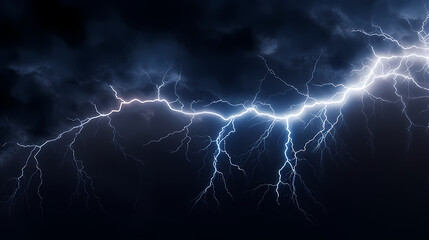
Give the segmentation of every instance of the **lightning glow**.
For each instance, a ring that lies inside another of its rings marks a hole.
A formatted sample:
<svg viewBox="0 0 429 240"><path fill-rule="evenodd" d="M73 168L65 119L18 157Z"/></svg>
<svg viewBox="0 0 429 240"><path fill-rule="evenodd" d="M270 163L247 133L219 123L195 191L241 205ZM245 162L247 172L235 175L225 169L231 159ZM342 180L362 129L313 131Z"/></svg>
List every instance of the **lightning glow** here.
<svg viewBox="0 0 429 240"><path fill-rule="evenodd" d="M170 68L165 73L161 84L156 85L157 92L156 97L148 99L133 98L129 99L123 98L114 86L109 86L117 103L117 107L102 113L94 103L96 115L83 119L70 119L76 124L58 135L39 144L15 143L22 148L29 149L28 155L19 175L13 179L17 186L9 198L10 206L26 192L31 181L38 181L37 192L40 200L39 207L43 210L43 172L39 164L39 155L48 145L58 141L68 134L72 137L67 146L67 153L71 153L78 181L76 191L82 188L88 198L94 197L102 209L101 200L97 195L93 180L87 172L74 147L76 140L86 126L98 119L106 118L113 134L112 140L124 157L132 159L143 165L143 161L127 153L117 139L122 137L111 121L111 117L120 113L127 106L156 104L166 106L170 112L177 113L190 120L181 128L143 145L145 147L158 143L174 135L184 135L177 147L170 151L175 154L184 147L186 159L190 161L190 143L196 139L206 145L200 151L206 151L211 163L211 174L208 182L194 200L194 207L211 196L220 206L221 202L217 196L217 189L222 188L233 200L234 194L228 187L228 174L234 170L245 176L249 175L242 166L256 151L259 162L262 152L267 151L266 141L276 126L281 125L286 134L282 149L283 161L276 173L275 181L260 184L252 191L262 191L261 203L269 191L274 191L279 205L283 191L288 192L293 203L307 218L308 214L300 205L297 185L303 186L311 197L315 200L297 169L303 154L309 151L321 150L320 161L325 153L334 154L330 144L340 144L335 134L336 128L343 123L343 108L352 97L368 98L373 101L380 101L390 104L400 104L402 112L409 124L408 131L411 140L411 128L420 128L428 129L429 125L415 122L408 111L409 101L429 97L429 88L415 78L414 72L429 73L429 49L428 45L429 34L424 31L429 18L428 14L417 31L412 29L418 37L419 43L412 45L406 45L383 31L381 27L374 25L374 32L358 29L351 31L369 38L380 38L393 45L394 53L380 54L371 46L373 55L365 61L360 69L353 70L347 83L334 83L312 84L319 62L324 56L323 52L315 59L310 78L301 86L294 86L278 76L263 56L259 56L266 68L265 77L261 79L253 100L237 103L233 103L224 99L218 99L202 106L200 100L192 101L189 105L182 101L177 89L181 82L181 73L173 80L167 77ZM260 118L260 124L266 127L249 149L238 156L231 155L228 149L228 139L237 132L237 124L240 119ZM263 100L260 96L266 77L272 77L284 85L286 91L277 93L283 95L292 92L301 98L300 102L292 105L279 114L269 102L275 94ZM192 136L189 129L198 117L211 117L221 121L222 125L216 136ZM303 122L306 130L309 126L317 127L317 131L306 137L304 144L297 144L296 137L299 133L293 130L292 125L297 122ZM379 83L392 83L394 97L382 97L373 92L373 87ZM324 97L317 97L311 92L315 89L335 89L334 93ZM214 111L213 106L227 105L237 110L231 114L226 114L221 111ZM174 86L174 100L162 95L162 91L168 86ZM416 90L415 95L403 92L401 88L404 84ZM230 166L229 172L219 168L219 161L225 161ZM363 110L362 112L368 120L368 115ZM373 136L368 126L371 140ZM209 151L214 146L214 153ZM75 199L75 192L70 198ZM416 66L421 66L415 71Z"/></svg>

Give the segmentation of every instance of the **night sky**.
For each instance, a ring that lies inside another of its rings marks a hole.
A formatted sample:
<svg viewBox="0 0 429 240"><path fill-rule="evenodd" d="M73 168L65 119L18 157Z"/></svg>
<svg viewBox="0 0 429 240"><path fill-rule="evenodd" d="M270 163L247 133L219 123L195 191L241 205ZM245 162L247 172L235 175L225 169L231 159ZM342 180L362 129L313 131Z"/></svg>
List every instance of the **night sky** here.
<svg viewBox="0 0 429 240"><path fill-rule="evenodd" d="M335 94L336 89L320 87L323 83L348 84L359 79L352 71L370 63L375 51L380 54L396 54L398 49L393 42L376 36L370 37L352 30L376 31L375 24L402 43L410 45L420 43L415 32L426 18L425 1L374 1L370 0L336 1L225 0L191 1L160 0L148 1L72 1L66 0L0 1L0 200L0 239L316 239L427 239L429 232L429 140L428 128L410 127L400 105L353 94L342 109L342 121L320 149L313 146L303 154L297 168L302 180L297 180L297 205L288 187L281 187L278 203L275 190L254 189L261 183L274 183L283 161L287 134L284 123L275 124L268 139L246 158L242 155L270 125L266 121L251 115L236 121L237 132L228 141L228 149L234 162L241 163L247 174L229 168L225 157L219 160L219 168L225 171L231 198L223 186L220 177L216 179L216 199L211 192L200 201L194 202L210 181L215 146L206 148L207 136L214 140L225 123L215 117L205 116L197 118L189 129L189 148L178 148L186 135L182 131L162 141L145 144L184 127L191 119L171 110L164 104L130 105L108 118L100 118L86 125L73 143L75 155L82 165L76 166L70 146L77 131L69 132L57 141L45 145L37 156L38 166L32 159L24 173L24 182L12 202L11 197L17 187L17 179L31 151L16 144L41 144L78 124L82 120L100 113L119 107L110 86L124 99L155 99L158 87L165 81L169 83L161 92L165 99L173 101L180 95L180 101L172 105L180 109L180 103L200 109L205 106L224 115L234 114L240 106L208 103L221 99L237 104L250 104L259 88L258 100L267 100L275 114L286 113L304 100L281 81L302 89L310 78L312 94L319 99ZM426 126L429 121L428 97L405 101L412 120ZM292 134L297 144L307 141L316 125L303 128L313 115L309 114L294 122ZM429 88L429 74L416 64L410 68L416 81ZM388 99L395 98L391 83L374 88L372 94ZM400 85L400 92L412 98L415 88ZM78 183L78 167L84 165L86 183ZM42 186L39 177L38 167L43 173ZM39 192L43 198L41 209Z"/></svg>

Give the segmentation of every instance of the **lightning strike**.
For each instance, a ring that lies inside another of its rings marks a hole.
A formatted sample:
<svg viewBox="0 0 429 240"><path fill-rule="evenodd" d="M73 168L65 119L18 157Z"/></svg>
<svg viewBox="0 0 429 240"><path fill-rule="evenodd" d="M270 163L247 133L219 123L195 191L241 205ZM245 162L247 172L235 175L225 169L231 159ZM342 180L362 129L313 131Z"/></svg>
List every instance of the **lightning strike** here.
<svg viewBox="0 0 429 240"><path fill-rule="evenodd" d="M418 71L428 73L429 65L429 49L427 45L429 36L425 29L429 16L429 12L418 30L411 29L417 35L420 42L415 45L406 45L384 31L378 25L373 25L374 31L369 32L361 29L352 30L352 32L371 38L379 38L392 44L398 50L393 54L380 54L371 46L373 54L361 69L356 69L351 72L360 76L349 83L333 83L313 84L318 65L323 56L323 52L315 59L310 78L305 82L304 86L294 86L278 76L263 56L259 56L266 68L265 76L260 80L257 92L251 100L239 103L233 103L224 99L218 99L198 107L194 107L202 100L195 100L187 105L182 101L177 88L181 80L181 73L173 80L167 77L171 69L165 71L161 84L156 85L157 94L155 98L147 99L134 98L126 99L120 95L114 86L109 86L117 103L117 107L105 112L100 112L94 103L96 115L83 119L70 119L76 124L58 135L39 144L15 143L19 148L30 149L19 175L13 179L17 185L9 198L11 208L15 200L24 194L34 178L38 179L37 194L40 200L38 205L43 211L43 175L39 163L39 154L48 145L56 142L68 135L72 136L65 155L70 152L75 167L77 180L76 190L71 197L72 201L80 187L85 192L87 207L90 196L94 197L102 208L101 199L97 196L92 178L85 170L84 163L79 157L74 145L84 128L98 119L107 119L108 125L112 131L112 141L125 158L131 158L143 166L143 161L127 153L118 140L121 136L112 122L111 117L120 113L127 106L155 104L166 106L170 112L177 113L189 119L186 125L159 138L147 142L143 147L158 143L175 135L183 136L178 146L172 149L170 153L176 153L184 147L186 159L190 162L189 153L190 143L196 139L207 139L200 142L206 145L199 151L207 151L206 158L211 158L211 174L206 186L195 198L193 207L211 196L219 206L221 202L217 196L217 189L222 188L232 200L235 194L228 189L228 176L233 170L245 176L249 175L241 165L249 161L253 153L257 153L256 159L260 162L261 155L267 148L266 142L276 126L282 126L286 135L282 151L283 161L276 173L275 181L259 184L253 191L262 191L261 204L269 191L275 191L277 205L281 203L283 189L290 193L290 198L295 205L306 217L310 216L300 205L297 189L298 184L304 187L312 199L316 201L296 168L305 152L320 150L320 162L327 151L329 155L335 154L328 142L329 139L334 145L339 144L335 132L337 127L343 123L343 108L350 98L360 96L362 100L362 113L367 121L367 128L370 134L370 143L374 137L368 125L368 119L374 111L369 116L365 112L364 98L389 104L400 104L402 114L408 122L408 134L410 143L412 127L427 129L429 125L414 122L407 109L410 100L429 97L429 87L426 87L413 76L412 70L415 65L423 64ZM228 147L228 141L237 131L236 127L240 119L249 119L256 118L261 121L253 126L264 126L265 130L249 148L239 156L232 155ZM212 117L222 121L222 126L216 136L191 136L190 128L198 117ZM278 113L269 102L270 98L278 94L287 94L290 90L304 99L290 106L286 112ZM269 76L283 84L287 91L274 94L265 99L261 99L262 86ZM306 139L305 144L297 144L295 139L298 134L291 126L297 122L304 122L304 130L311 126L318 126L318 130ZM372 92L372 87L380 82L392 82L395 99L384 98ZM325 97L317 97L312 94L313 88L335 88L335 93ZM423 92L418 96L411 96L401 91L400 86L405 83ZM239 109L232 114L225 114L220 111L212 110L212 106L225 105ZM174 99L163 96L162 92L166 86L174 86ZM219 167L219 161L225 161L229 166L229 173ZM212 146L214 151L210 153Z"/></svg>

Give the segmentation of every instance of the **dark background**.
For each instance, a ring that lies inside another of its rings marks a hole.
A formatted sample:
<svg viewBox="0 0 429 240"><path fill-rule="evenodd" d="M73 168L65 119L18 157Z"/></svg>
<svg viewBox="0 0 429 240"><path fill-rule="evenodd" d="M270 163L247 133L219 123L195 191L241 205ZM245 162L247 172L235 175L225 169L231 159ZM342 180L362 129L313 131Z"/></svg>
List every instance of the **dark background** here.
<svg viewBox="0 0 429 240"><path fill-rule="evenodd" d="M234 171L228 183L234 195L234 202L220 190L221 207L216 208L212 198L192 209L192 201L205 186L209 176L209 170L198 172L205 154L197 153L191 155L191 162L186 161L183 149L174 155L165 150L178 146L179 136L143 149L143 144L172 130L180 129L189 119L170 113L161 105L133 106L111 119L124 138L119 140L127 151L143 161L143 166L130 159L125 159L112 141L112 133L105 118L86 127L76 144L78 159L85 161L85 168L94 181L95 190L103 205L103 211L92 194L85 207L86 196L82 190L69 203L76 184L76 173L69 156L64 157L65 147L72 135L47 146L39 156L44 177L42 190L44 214L38 207L37 184L30 185L27 197L21 197L10 207L7 201L14 187L9 179L18 175L28 151L8 144L0 151L1 209L1 239L79 239L210 238L304 238L375 239L391 238L426 239L429 233L428 150L428 135L425 129L413 128L411 142L408 150L407 123L399 106L380 103L354 97L344 109L345 125L338 128L337 134L348 153L341 150L338 155L327 156L320 162L320 151L310 153L298 169L320 205L308 200L305 190L298 189L302 207L312 215L309 221L289 199L289 192L284 188L280 206L276 205L274 192L270 191L258 209L261 191L251 191L258 183L272 180L282 159L284 134L280 123L269 142L270 152L261 156L262 165L249 164L249 170L256 165L258 170L248 179ZM220 97L236 102L251 99L266 71L265 65L259 56L263 56L280 77L298 86L309 79L316 59L320 56L315 82L347 82L350 70L361 66L362 59L371 55L369 43L382 53L392 50L392 45L380 39L370 39L350 31L355 28L370 29L373 22L405 43L415 42L416 38L405 18L417 28L426 15L424 1L156 1L83 1L1 1L0 13L0 142L40 143L74 124L67 117L83 118L95 114L90 102L96 103L101 110L111 109L115 103L107 84L115 86L123 97L154 97L155 88L151 81L159 84L164 73L170 68L169 76L174 77L181 73L183 85L178 89L185 100ZM216 119L204 118L192 128L192 133L215 136L220 124ZM244 127L231 147L240 149L240 139L248 139L254 135ZM374 136L372 148L362 107ZM267 91L278 89L273 77L268 80ZM293 102L293 97L290 103L283 101L275 107L280 111ZM190 147L193 153L202 145L197 139ZM427 104L422 102L417 105L424 110Z"/></svg>

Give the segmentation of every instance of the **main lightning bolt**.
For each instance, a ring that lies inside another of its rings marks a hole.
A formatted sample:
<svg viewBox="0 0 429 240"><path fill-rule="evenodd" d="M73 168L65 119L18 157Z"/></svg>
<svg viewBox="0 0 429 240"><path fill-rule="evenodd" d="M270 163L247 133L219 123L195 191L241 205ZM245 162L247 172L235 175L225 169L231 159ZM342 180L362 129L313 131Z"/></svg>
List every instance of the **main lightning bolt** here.
<svg viewBox="0 0 429 240"><path fill-rule="evenodd" d="M309 216L299 204L297 190L297 185L303 186L314 199L297 170L298 164L308 150L320 151L320 161L326 153L332 155L337 151L328 145L341 144L334 131L344 122L342 110L350 98L360 96L362 100L362 112L367 120L370 116L365 113L364 97L385 103L400 104L402 113L408 122L409 139L411 139L411 128L416 127L428 128L428 124L415 123L408 110L409 102L418 99L429 98L429 88L418 81L413 72L428 73L429 63L429 49L427 45L429 37L425 30L429 17L429 12L418 30L411 29L418 36L419 42L415 45L406 45L384 31L378 25L373 25L374 31L358 29L351 31L372 38L380 38L392 44L395 54L380 54L370 45L373 54L360 68L352 71L349 83L330 83L312 84L320 60L323 56L323 52L315 59L311 75L303 86L296 86L280 78L270 66L265 58L260 56L266 68L265 76L260 80L258 90L251 100L240 103L233 103L220 98L205 104L203 100L196 100L187 105L182 101L177 89L181 79L181 74L176 74L174 78L169 75L170 69L165 72L161 84L156 84L157 96L150 99L124 99L113 86L109 86L118 104L116 108L103 112L94 104L96 115L83 119L70 119L77 124L40 144L17 143L18 147L28 149L29 153L19 175L13 179L17 185L9 198L10 205L27 191L31 181L37 178L38 186L39 207L43 210L43 197L42 193L43 177L39 156L46 146L58 141L68 134L72 139L67 145L67 153L71 153L78 180L75 193L81 188L87 194L87 204L90 197L94 197L102 208L101 199L97 196L93 182L89 174L85 171L84 162L79 160L74 146L82 131L86 126L98 119L107 119L113 134L113 141L125 158L130 158L142 164L141 160L127 153L118 140L121 136L111 121L111 117L120 113L126 106L155 104L167 106L168 110L189 119L188 123L180 129L171 132L162 137L150 141L143 146L158 143L174 135L184 136L177 147L171 150L172 154L178 152L181 148L185 148L185 156L189 161L189 147L194 138L207 139L200 142L205 145L200 151L206 151L206 159L211 157L211 175L206 185L194 200L194 206L210 196L220 205L217 193L219 187L233 199L233 194L228 188L228 175L235 171L247 176L248 174L243 166L256 153L258 162L263 152L267 151L267 140L275 127L281 125L286 134L282 152L283 158L281 166L277 169L275 181L259 184L253 191L262 191L261 203L270 190L275 192L277 203L279 204L283 189L287 189L293 202L305 216ZM238 121L243 119L259 119L259 122L251 126L264 126L264 131L257 136L257 140L245 151L237 157L228 151L228 141L237 131ZM212 117L220 120L222 126L215 136L191 136L190 128L198 117ZM289 94L296 94L300 100L281 113L277 112L270 102L273 97ZM263 86L269 76L283 84L285 91L273 94L266 98L261 97ZM305 134L306 139L302 144L296 141L297 131L292 127L298 123L303 123L303 129L316 128L310 135ZM394 97L378 96L373 90L376 84L391 84ZM325 97L316 97L312 92L314 88L335 90L332 95ZM236 111L232 114L226 114L212 109L216 106L228 106ZM174 88L174 98L163 97L163 91L168 85ZM414 95L401 89L404 84L410 89L415 89ZM220 161L224 161L230 167L225 170L219 166ZM368 126L370 142L373 136Z"/></svg>

